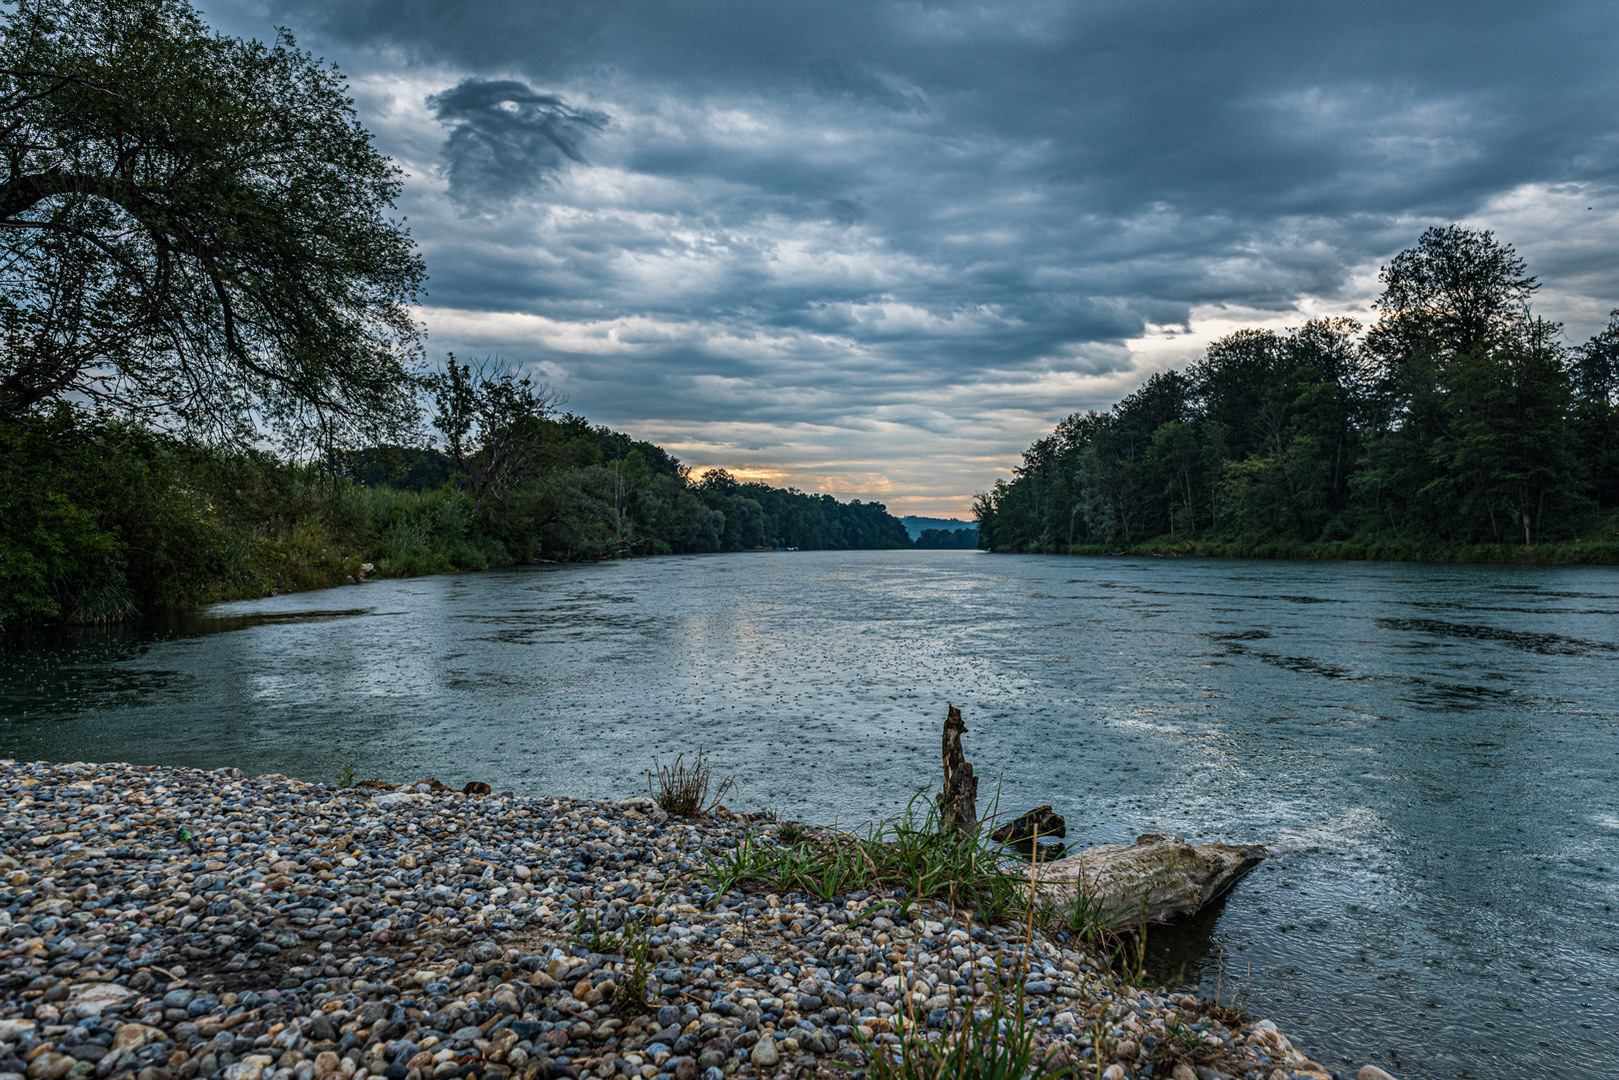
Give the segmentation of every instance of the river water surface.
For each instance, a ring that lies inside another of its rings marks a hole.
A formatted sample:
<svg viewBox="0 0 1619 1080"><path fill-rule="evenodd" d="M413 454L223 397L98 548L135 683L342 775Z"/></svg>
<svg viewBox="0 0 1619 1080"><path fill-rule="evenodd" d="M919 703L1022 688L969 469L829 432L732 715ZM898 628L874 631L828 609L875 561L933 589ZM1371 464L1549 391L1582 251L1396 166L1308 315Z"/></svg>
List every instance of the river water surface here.
<svg viewBox="0 0 1619 1080"><path fill-rule="evenodd" d="M772 809L807 821L857 823L895 813L939 773L939 729L948 702L962 706L981 791L1013 811L1049 801L1068 819L1070 842L1127 842L1142 831L1267 844L1275 855L1195 924L1152 936L1156 970L1239 993L1329 1066L1374 1061L1403 1077L1497 1078L1619 1075L1619 570L1605 569L992 556L974 552L859 552L682 557L397 581L227 605L173 623L108 631L13 636L0 642L0 757L224 766L332 780L349 760L361 777L487 781L497 790L622 798L645 790L645 767L701 744L738 785L730 806Z"/></svg>

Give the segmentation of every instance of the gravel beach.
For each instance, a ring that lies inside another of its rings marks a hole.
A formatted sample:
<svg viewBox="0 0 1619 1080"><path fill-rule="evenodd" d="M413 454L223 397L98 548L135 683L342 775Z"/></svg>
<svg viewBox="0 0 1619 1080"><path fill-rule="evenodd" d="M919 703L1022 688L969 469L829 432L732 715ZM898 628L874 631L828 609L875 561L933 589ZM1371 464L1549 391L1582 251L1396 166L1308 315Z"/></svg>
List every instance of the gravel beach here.
<svg viewBox="0 0 1619 1080"><path fill-rule="evenodd" d="M115 764L0 763L0 1080L195 1080L342 1080L378 1076L394 1080L602 1078L709 1080L847 1075L865 1061L860 1045L947 1038L969 1011L1022 997L1044 1051L1106 1080L1153 1076L1179 1079L1340 1077L1306 1058L1268 1021L1250 1022L1185 994L1127 987L1092 953L1010 926L984 926L940 905L858 892L824 901L797 894L717 893L707 862L749 835L769 841L777 826L760 815L717 814L695 821L670 819L647 798L613 802L422 790L340 789L281 776ZM637 968L612 936L633 924L647 947L645 1007L630 998ZM1199 1047L1198 1060L1166 1061L1169 1047Z"/></svg>

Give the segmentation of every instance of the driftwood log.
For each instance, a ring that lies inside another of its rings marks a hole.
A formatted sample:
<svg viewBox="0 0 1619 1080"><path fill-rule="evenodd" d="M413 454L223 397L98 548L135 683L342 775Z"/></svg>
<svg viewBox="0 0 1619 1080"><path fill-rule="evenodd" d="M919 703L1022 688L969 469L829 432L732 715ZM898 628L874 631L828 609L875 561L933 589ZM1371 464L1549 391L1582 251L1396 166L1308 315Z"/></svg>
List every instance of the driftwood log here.
<svg viewBox="0 0 1619 1080"><path fill-rule="evenodd" d="M977 780L970 762L965 759L960 737L967 731L960 709L950 704L944 726L942 743L944 780L943 788L938 797L941 818L946 826L965 836L976 836L978 828L976 805Z"/></svg>
<svg viewBox="0 0 1619 1080"><path fill-rule="evenodd" d="M1146 833L1132 845L1102 845L1033 868L1037 889L1047 902L1060 908L1071 905L1081 892L1108 926L1125 926L1139 921L1162 922L1191 914L1226 891L1267 856L1264 847L1257 845L1234 846L1221 843L1195 846L1180 838Z"/></svg>
<svg viewBox="0 0 1619 1080"><path fill-rule="evenodd" d="M1036 885L1046 902L1059 908L1070 906L1081 893L1108 925L1126 925L1142 920L1160 922L1192 914L1223 893L1267 856L1263 846L1193 845L1177 837L1146 833L1129 846L1104 845L1032 866ZM943 825L965 836L977 836L979 826L976 805L977 779L964 755L961 738L967 731L960 709L950 705L944 726L942 743L944 786L937 798ZM1038 807L995 830L991 838L1002 843L1066 836L1065 821L1049 805Z"/></svg>

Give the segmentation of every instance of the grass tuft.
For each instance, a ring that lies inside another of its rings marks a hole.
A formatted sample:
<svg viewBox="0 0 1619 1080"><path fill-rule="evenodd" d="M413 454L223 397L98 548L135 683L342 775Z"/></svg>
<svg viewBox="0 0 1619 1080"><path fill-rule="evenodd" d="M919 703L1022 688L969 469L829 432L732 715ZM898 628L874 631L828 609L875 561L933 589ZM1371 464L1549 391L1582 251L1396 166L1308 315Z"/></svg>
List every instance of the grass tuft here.
<svg viewBox="0 0 1619 1080"><path fill-rule="evenodd" d="M689 765L684 760L684 754L679 755L670 766L663 766L655 756L654 769L648 771L649 792L657 805L672 816L692 819L711 813L734 784L734 777L725 777L711 793L712 774L711 767L705 759L703 751L700 747L694 759Z"/></svg>
<svg viewBox="0 0 1619 1080"><path fill-rule="evenodd" d="M1041 926L1051 932L1067 934L1087 941L1102 942L1116 934L1117 928L1106 916L1103 899L1090 883L1082 879L1076 881L1074 894L1062 902L1044 898L1040 899L1037 920Z"/></svg>
<svg viewBox="0 0 1619 1080"><path fill-rule="evenodd" d="M603 928L601 916L595 912L581 909L570 938L571 942L599 954L617 956L629 965L629 970L620 977L611 1000L612 1011L624 1020L649 1012L647 988L652 965L650 940L645 931L653 915L666 897L665 892L644 909L635 908L625 916L616 931Z"/></svg>
<svg viewBox="0 0 1619 1080"><path fill-rule="evenodd" d="M974 837L964 837L945 827L936 804L918 794L899 817L868 826L864 832L777 828L778 844L751 834L709 866L720 892L751 884L783 892L802 891L823 900L855 890L903 889L907 901L939 898L955 908L972 907L989 922L1024 915L1022 882L999 845Z"/></svg>

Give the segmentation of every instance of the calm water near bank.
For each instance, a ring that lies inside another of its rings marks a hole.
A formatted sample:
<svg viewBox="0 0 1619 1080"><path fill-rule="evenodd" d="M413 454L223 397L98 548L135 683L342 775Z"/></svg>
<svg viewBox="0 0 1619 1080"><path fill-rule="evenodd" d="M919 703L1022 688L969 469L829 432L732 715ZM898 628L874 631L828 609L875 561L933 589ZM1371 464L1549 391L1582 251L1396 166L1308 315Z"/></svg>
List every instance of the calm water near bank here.
<svg viewBox="0 0 1619 1080"><path fill-rule="evenodd" d="M1154 964L1213 984L1223 954L1223 980L1328 1065L1374 1061L1403 1077L1619 1076L1619 569L985 556L974 552L869 552L688 557L387 582L239 604L149 628L13 636L0 642L0 757L190 764L331 779L351 759L361 777L489 781L497 790L621 797L645 790L645 767L701 744L739 784L730 806L778 808L793 818L852 823L894 813L939 771L938 730L948 701L964 708L969 757L1008 810L1053 802L1079 842L1126 842L1142 831L1270 844L1276 855L1198 924L1154 937Z"/></svg>

